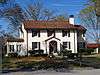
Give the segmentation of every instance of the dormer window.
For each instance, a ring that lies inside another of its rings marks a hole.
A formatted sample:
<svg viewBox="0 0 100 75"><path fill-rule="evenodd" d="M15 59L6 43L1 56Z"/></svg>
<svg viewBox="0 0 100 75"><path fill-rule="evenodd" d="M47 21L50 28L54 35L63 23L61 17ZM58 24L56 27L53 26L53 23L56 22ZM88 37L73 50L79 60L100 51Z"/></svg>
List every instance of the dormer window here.
<svg viewBox="0 0 100 75"><path fill-rule="evenodd" d="M52 35L53 33L55 36L55 31L53 30L47 30L47 35L48 37Z"/></svg>
<svg viewBox="0 0 100 75"><path fill-rule="evenodd" d="M32 30L32 37L36 36L40 37L40 31L34 30Z"/></svg>

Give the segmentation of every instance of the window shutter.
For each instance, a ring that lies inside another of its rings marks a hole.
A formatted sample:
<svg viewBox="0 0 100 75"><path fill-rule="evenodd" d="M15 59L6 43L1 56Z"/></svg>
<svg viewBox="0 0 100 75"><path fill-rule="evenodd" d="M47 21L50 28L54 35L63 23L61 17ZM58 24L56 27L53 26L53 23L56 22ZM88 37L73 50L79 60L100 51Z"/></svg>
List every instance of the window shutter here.
<svg viewBox="0 0 100 75"><path fill-rule="evenodd" d="M68 30L68 37L70 37L70 30Z"/></svg>
<svg viewBox="0 0 100 75"><path fill-rule="evenodd" d="M40 42L38 42L39 46L39 51L40 49Z"/></svg>
<svg viewBox="0 0 100 75"><path fill-rule="evenodd" d="M40 37L40 31L38 31L38 37Z"/></svg>
<svg viewBox="0 0 100 75"><path fill-rule="evenodd" d="M69 43L69 50L71 48L70 41Z"/></svg>

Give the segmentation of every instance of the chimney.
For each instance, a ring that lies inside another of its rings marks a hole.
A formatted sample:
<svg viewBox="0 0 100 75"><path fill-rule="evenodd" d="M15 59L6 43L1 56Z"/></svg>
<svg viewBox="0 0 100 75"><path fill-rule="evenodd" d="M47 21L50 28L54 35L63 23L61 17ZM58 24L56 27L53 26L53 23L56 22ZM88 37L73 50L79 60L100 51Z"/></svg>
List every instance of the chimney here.
<svg viewBox="0 0 100 75"><path fill-rule="evenodd" d="M74 15L70 15L69 18L69 23L74 25Z"/></svg>

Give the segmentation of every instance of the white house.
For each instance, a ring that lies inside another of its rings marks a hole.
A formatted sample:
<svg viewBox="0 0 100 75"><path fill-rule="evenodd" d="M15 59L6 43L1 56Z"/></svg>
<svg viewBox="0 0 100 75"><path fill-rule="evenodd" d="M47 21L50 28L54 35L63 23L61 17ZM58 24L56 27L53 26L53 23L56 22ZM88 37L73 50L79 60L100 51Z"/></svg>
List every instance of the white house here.
<svg viewBox="0 0 100 75"><path fill-rule="evenodd" d="M46 54L55 53L60 52L60 51L65 49L69 50L73 53L77 53L78 48L81 47L85 47L85 35L84 37L86 30L83 26L79 25L75 25L74 22L74 17L72 14L69 18L69 21L40 21L28 20L23 22L20 29L20 38L14 39L16 40L11 40L9 39L8 43L7 41L7 54L11 52L18 52L18 50L20 54L21 50L23 54L23 51L27 53L30 50L41 50L45 51L42 53Z"/></svg>

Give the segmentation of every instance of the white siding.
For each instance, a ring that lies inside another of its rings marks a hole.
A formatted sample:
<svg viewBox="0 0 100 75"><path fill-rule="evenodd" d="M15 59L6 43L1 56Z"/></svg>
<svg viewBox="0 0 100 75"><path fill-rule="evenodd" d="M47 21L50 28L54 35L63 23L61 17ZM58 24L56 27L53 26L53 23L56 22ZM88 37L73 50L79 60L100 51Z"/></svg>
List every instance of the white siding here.
<svg viewBox="0 0 100 75"><path fill-rule="evenodd" d="M45 40L53 36L47 37L47 31L45 30L40 30L40 37L36 36L32 37L32 31L30 30L28 30L28 50L32 50L32 42L40 42L40 49L43 49L45 54L46 52L46 44ZM61 40L60 41L59 43L66 42L70 42L71 47L70 50L72 50L72 53L77 53L77 33L75 30L75 34L73 30L70 30L70 37L68 37L68 35L64 37L62 37L62 30L56 30L55 33L55 37ZM24 42L27 46L27 34L25 30L24 31L24 38L25 42ZM60 44L58 44L58 49L60 52ZM47 45L47 50L49 50L49 45ZM53 39L52 38L52 40L53 40Z"/></svg>

